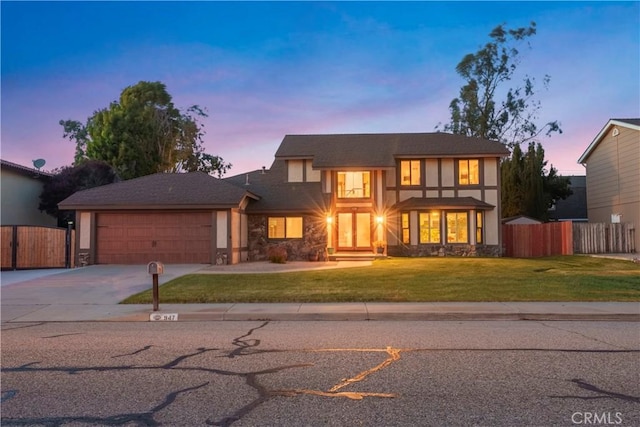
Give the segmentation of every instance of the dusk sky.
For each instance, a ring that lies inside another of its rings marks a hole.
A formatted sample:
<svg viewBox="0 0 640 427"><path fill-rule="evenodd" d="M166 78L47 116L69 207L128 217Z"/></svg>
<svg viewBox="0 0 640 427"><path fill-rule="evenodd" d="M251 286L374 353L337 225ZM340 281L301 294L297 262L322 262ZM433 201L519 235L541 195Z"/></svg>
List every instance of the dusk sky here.
<svg viewBox="0 0 640 427"><path fill-rule="evenodd" d="M640 2L128 2L1 2L1 159L28 166L37 158L46 159L45 171L73 163L74 143L62 137L61 118L83 121L118 98L123 89L142 80L163 82L180 110L196 104L207 109L210 116L204 120L206 151L234 164L228 176L271 165L275 151L286 134L430 132L450 118L448 106L464 83L454 70L459 61L489 41L488 33L502 22L512 29L536 21L538 34L530 39L531 50L523 46L519 75L535 76L542 109L539 123L559 119L564 134L541 139L549 162L565 175L585 173L577 159L610 118L640 118ZM543 90L542 79L546 73L552 77L548 90Z"/></svg>

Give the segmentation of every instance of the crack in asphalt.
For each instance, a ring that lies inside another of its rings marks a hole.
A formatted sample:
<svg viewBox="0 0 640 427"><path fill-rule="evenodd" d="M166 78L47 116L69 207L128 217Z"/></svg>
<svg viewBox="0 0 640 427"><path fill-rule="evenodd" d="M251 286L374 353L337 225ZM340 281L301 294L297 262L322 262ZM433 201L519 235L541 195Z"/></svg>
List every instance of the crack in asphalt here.
<svg viewBox="0 0 640 427"><path fill-rule="evenodd" d="M383 393L337 391L354 383L362 381L400 358L400 351L389 347L385 350L376 349L366 350L348 350L361 352L378 351L386 352L388 356L385 361L350 378L344 379L327 391L299 389L285 390L270 390L259 381L260 376L279 373L286 370L315 366L313 363L304 363L281 366L253 372L236 372L204 367L191 367L179 366L181 362L208 352L220 350L221 349L200 347L194 352L179 356L164 365L156 366L138 366L128 365L75 367L71 366L53 367L39 367L40 362L32 362L18 367L2 369L6 373L58 372L72 375L89 372L168 370L173 371L195 371L218 375L239 377L244 379L245 383L257 393L256 398L230 415L218 420L207 419L205 424L226 427L240 420L255 409L272 398L279 396L292 397L302 394L314 395L324 397L340 397L358 400L368 397L395 397L395 395ZM147 412L118 414L108 417L85 417L81 416L34 418L1 418L3 425L38 425L57 427L73 422L108 425L123 425L131 423L141 426L156 426L161 424L154 417L156 413L170 406L176 399L179 394L184 393L204 387L211 382L207 382L198 386L187 388L168 394L163 402ZM265 352L255 350L262 342L257 338L248 339L255 331L266 327L270 322L265 322L251 329L245 334L233 339L232 344L237 347L225 356L229 358L243 357ZM111 358L131 356L150 349L150 345L128 354L116 355ZM15 390L7 399L14 397L19 391Z"/></svg>
<svg viewBox="0 0 640 427"><path fill-rule="evenodd" d="M135 352L120 355L112 356L112 358L117 358L121 357L132 356L138 354L142 352L150 349L155 346L151 345L147 345L141 349L134 351Z"/></svg>
<svg viewBox="0 0 640 427"><path fill-rule="evenodd" d="M259 346L261 342L259 339L243 340L243 338L246 338L252 335L254 331L266 327L270 322L266 321L259 326L251 329L245 334L232 340L232 345L236 346L237 348L230 352L227 357L230 358L234 358L238 356L245 355L251 353L245 353L246 350Z"/></svg>
<svg viewBox="0 0 640 427"><path fill-rule="evenodd" d="M169 393L162 402L147 412L137 413L127 413L104 417L77 416L61 417L31 418L22 418L18 419L10 418L2 418L3 425L17 426L28 425L39 425L47 427L61 427L69 423L82 423L94 425L120 426L134 423L139 426L145 426L152 427L159 426L162 424L154 419L156 414L170 405L177 399L180 394L187 393L204 387L210 383L206 382L196 386L186 388Z"/></svg>
<svg viewBox="0 0 640 427"><path fill-rule="evenodd" d="M546 327L566 332L586 338L590 340L610 346L616 348L626 348L592 337L579 332L568 329L563 328L556 325L551 325L542 321L537 322Z"/></svg>
<svg viewBox="0 0 640 427"><path fill-rule="evenodd" d="M44 325L48 322L40 322L32 324L28 324L12 327L7 327L6 328L7 324L3 323L1 328L0 329L2 331L8 331L20 329L30 328Z"/></svg>
<svg viewBox="0 0 640 427"><path fill-rule="evenodd" d="M602 399L610 399L621 400L636 403L640 403L640 397L633 396L615 392L604 390L581 379L573 379L569 381L579 386L578 388L599 394L595 396L562 395L558 395L548 396L552 398L565 399L593 400Z"/></svg>
<svg viewBox="0 0 640 427"><path fill-rule="evenodd" d="M223 349L200 347L193 352L181 355L162 365L126 365L75 367L71 366L47 367L38 366L42 362L31 362L14 368L3 368L3 373L22 373L55 372L73 375L89 372L134 371L147 371L152 370L194 372L242 378L247 386L254 390L256 394L255 398L231 414L218 419L209 418L204 421L208 425L228 427L241 420L257 408L274 397L293 397L301 395L309 395L330 398L345 398L353 400L361 400L365 398L393 398L398 396L393 393L387 393L352 391L344 391L348 387L363 381L400 360L402 352L479 351L477 352L518 351L608 353L636 353L640 350L616 350L612 349L596 350L552 349L533 348L487 349L469 348L413 349L409 348L401 349L389 347L385 349L311 349L295 350L296 352L319 353L351 352L370 353L375 352L384 353L388 356L382 362L351 377L342 379L327 390L299 389L269 389L259 381L261 376L280 373L287 370L311 367L314 363L304 363L280 366L253 372L238 372L200 366L180 366L183 361L214 351L224 351ZM81 423L99 425L121 425L158 426L162 423L155 419L158 413L172 405L179 396L205 387L212 382L208 381L201 384L168 393L161 402L148 411L137 413L126 413L103 417L76 416L31 418L0 418L3 425L17 426L26 425L39 425L49 427L60 427L72 423ZM258 350L262 340L251 337L255 332L268 326L269 322L265 321L258 326L250 329L245 334L233 339L231 343L236 348L218 357L236 358L271 352L291 352L286 350ZM582 389L599 394L598 396L549 396L555 398L600 399L607 398L623 400L636 403L640 402L639 398L601 389L580 379L573 379L572 382ZM19 394L19 390L5 390L1 396L2 402L15 398ZM130 353L112 356L112 359L136 355L153 347L148 345ZM63 334L43 338L55 338L72 334Z"/></svg>
<svg viewBox="0 0 640 427"><path fill-rule="evenodd" d="M54 335L50 336L42 337L42 339L49 339L62 337L69 336L79 335L83 335L83 333L67 333L69 334L64 334Z"/></svg>

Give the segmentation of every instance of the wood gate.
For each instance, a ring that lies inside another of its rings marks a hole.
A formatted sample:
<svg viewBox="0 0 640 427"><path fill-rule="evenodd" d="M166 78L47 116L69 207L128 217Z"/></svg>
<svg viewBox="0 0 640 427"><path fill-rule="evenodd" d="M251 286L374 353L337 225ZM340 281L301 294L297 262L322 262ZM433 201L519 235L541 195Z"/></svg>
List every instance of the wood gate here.
<svg viewBox="0 0 640 427"><path fill-rule="evenodd" d="M2 226L0 234L1 242L1 266L2 270L9 269L63 268L70 268L75 267L74 257L75 249L75 230L40 226Z"/></svg>

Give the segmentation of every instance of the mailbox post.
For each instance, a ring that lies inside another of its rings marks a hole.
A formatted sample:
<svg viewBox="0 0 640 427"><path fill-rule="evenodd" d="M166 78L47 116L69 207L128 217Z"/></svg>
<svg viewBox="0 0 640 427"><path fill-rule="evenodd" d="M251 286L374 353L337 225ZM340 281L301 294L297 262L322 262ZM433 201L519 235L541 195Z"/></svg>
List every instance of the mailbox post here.
<svg viewBox="0 0 640 427"><path fill-rule="evenodd" d="M162 263L157 261L153 261L148 264L148 274L152 275L153 281L153 311L159 311L159 291L158 276L164 273L164 267Z"/></svg>

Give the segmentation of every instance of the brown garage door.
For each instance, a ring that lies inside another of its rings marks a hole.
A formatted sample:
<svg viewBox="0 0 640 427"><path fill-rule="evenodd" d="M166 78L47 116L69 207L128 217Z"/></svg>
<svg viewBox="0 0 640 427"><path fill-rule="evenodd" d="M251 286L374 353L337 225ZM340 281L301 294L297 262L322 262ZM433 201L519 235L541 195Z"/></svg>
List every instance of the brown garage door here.
<svg viewBox="0 0 640 427"><path fill-rule="evenodd" d="M102 213L97 215L97 234L96 238L97 264L145 264L151 261L158 261L169 264L192 263L210 263L211 239L212 230L211 225L211 212L196 213L192 212L150 212L146 213Z"/></svg>

